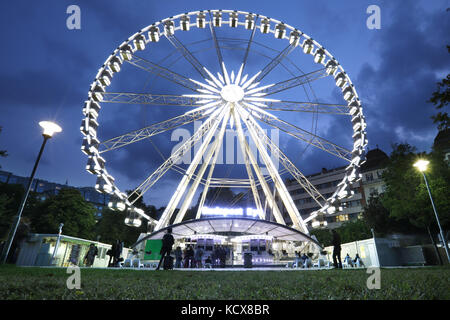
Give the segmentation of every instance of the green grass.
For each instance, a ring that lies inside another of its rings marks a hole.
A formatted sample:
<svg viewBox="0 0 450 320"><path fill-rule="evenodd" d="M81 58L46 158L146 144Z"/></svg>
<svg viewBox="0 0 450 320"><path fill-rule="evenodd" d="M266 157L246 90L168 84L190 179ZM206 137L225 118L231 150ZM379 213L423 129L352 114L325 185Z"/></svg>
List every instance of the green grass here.
<svg viewBox="0 0 450 320"><path fill-rule="evenodd" d="M437 267L402 269L381 269L381 290L369 290L366 285L368 275L364 269L352 270L278 271L209 271L205 272L185 271L154 271L87 269L81 269L81 289L67 290L66 282L69 275L64 268L19 267L8 265L0 267L0 300L35 299L49 299L53 300L66 299L184 299L235 299L239 300L268 299L272 300L309 299L421 299L450 299L450 267Z"/></svg>

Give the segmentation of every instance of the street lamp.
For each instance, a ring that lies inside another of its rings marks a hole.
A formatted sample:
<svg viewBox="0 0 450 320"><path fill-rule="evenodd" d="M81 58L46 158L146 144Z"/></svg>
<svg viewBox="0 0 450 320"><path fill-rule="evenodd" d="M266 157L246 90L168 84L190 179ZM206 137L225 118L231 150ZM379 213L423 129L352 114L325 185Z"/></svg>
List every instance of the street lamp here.
<svg viewBox="0 0 450 320"><path fill-rule="evenodd" d="M429 163L429 161L421 159L416 162L413 166L417 168L423 175L428 192L435 215L436 219L440 232L440 233L447 256L449 263L450 261L450 257L446 241L441 227L439 218L435 207L431 193L425 173L426 170Z"/></svg>
<svg viewBox="0 0 450 320"><path fill-rule="evenodd" d="M15 223L12 229L8 240L3 249L1 260L1 262L3 265L6 261L13 241L16 233L27 198L30 191L33 179L47 140L51 138L53 134L62 131L61 127L54 123L49 121L42 121L38 124L44 129L42 134L44 139L30 177L28 183L26 191L24 195L17 214Z"/></svg>
<svg viewBox="0 0 450 320"><path fill-rule="evenodd" d="M53 253L50 261L50 265L56 264L55 263L54 259L58 249L61 237L62 231L62 229L64 225L65 224L61 223L60 222L58 235L57 239Z"/></svg>

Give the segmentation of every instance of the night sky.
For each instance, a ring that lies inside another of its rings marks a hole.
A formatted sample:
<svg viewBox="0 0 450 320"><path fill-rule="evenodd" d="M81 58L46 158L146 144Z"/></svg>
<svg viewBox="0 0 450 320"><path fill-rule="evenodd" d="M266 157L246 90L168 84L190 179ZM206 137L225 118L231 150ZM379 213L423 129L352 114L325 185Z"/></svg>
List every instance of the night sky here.
<svg viewBox="0 0 450 320"><path fill-rule="evenodd" d="M29 176L42 140L39 120L53 120L63 128L47 145L36 175L40 179L77 186L93 186L96 178L85 171L87 157L80 150L82 136L79 129L82 118L82 110L90 86L100 67L117 46L134 33L156 21L185 12L212 9L233 9L257 13L282 21L302 31L315 39L333 54L349 75L361 99L367 123L369 150L378 147L390 154L392 143L407 142L417 147L419 151L430 151L437 129L430 118L436 112L433 105L426 102L436 88L436 83L449 74L450 58L446 46L450 44L449 1L399 1L358 0L344 1L234 1L139 1L135 0L119 1L80 1L42 0L38 1L3 1L0 5L2 51L0 82L0 125L3 129L0 135L0 150L7 149L9 156L0 160L1 169L22 176ZM134 188L162 163L158 150L167 158L178 141L170 141L170 132L107 155L107 170L116 177L117 184L122 191ZM99 120L100 124L99 133L103 140L180 114L181 107L173 107L169 110L161 107L103 104ZM344 164L280 132L279 145L305 175L317 172L323 167L330 168ZM163 94L182 94L191 93L153 77L140 70L128 66L114 80L111 89L134 92L147 92ZM324 116L318 119L315 133L346 147L352 133L341 121ZM146 202L159 206L165 206L181 175L171 171L146 196ZM328 79L329 83L318 83L307 97L317 96L318 101L338 103L343 101L332 80ZM154 51L138 53L152 61L169 64L168 54L174 49L163 38ZM67 6L77 4L81 10L81 30L69 30L66 26ZM368 16L367 7L374 4L381 8L381 29L367 29L366 22ZM314 127L311 115L282 118L308 130ZM250 77L269 61L255 55L249 59L248 71ZM218 166L218 176L242 177L243 166L233 168L231 174L229 166ZM241 52L223 53L231 68L236 72L239 65ZM217 59L214 50L197 54L213 70ZM305 72L318 69L311 58L296 61ZM193 70L171 61L172 69L196 79ZM277 69L266 81L277 82L288 78L286 71ZM231 29L227 26L218 30L218 36L228 36ZM285 97L298 101L304 101L305 97L295 93ZM249 33L240 27L240 37L248 40ZM190 35L183 35L183 41L192 42ZM208 38L205 32L199 39Z"/></svg>

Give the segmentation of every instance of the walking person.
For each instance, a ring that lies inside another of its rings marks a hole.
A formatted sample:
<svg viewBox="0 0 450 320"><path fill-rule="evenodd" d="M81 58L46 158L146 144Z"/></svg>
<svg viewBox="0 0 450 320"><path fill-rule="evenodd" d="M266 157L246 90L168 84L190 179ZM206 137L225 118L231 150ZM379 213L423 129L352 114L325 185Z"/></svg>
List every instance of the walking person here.
<svg viewBox="0 0 450 320"><path fill-rule="evenodd" d="M341 240L339 235L334 229L330 232L332 232L333 255L333 259L334 267L342 269L341 252Z"/></svg>
<svg viewBox="0 0 450 320"><path fill-rule="evenodd" d="M197 247L195 251L194 257L195 263L195 267L200 268L202 268L202 262L203 250L199 247Z"/></svg>
<svg viewBox="0 0 450 320"><path fill-rule="evenodd" d="M120 260L123 248L123 242L119 241L121 240L116 240L113 253L113 267L118 267L119 265Z"/></svg>
<svg viewBox="0 0 450 320"><path fill-rule="evenodd" d="M191 245L188 245L185 252L184 263L184 268L193 268L194 266L194 251Z"/></svg>
<svg viewBox="0 0 450 320"><path fill-rule="evenodd" d="M221 268L225 268L226 260L226 252L223 246L221 245L219 248L219 256L220 266Z"/></svg>
<svg viewBox="0 0 450 320"><path fill-rule="evenodd" d="M181 249L181 247L177 246L177 247L174 253L175 253L175 257L176 261L175 264L175 268L181 268L182 266L183 253Z"/></svg>
<svg viewBox="0 0 450 320"><path fill-rule="evenodd" d="M98 249L92 242L89 247L88 251L84 259L84 264L85 262L86 266L90 267L93 265L95 258L98 254Z"/></svg>
<svg viewBox="0 0 450 320"><path fill-rule="evenodd" d="M170 258L170 254L174 243L174 238L171 233L172 233L172 228L168 227L167 232L163 237L162 240L162 247L160 252L161 256L161 258L157 267L156 270L159 270L161 264L164 258L167 256L168 260Z"/></svg>

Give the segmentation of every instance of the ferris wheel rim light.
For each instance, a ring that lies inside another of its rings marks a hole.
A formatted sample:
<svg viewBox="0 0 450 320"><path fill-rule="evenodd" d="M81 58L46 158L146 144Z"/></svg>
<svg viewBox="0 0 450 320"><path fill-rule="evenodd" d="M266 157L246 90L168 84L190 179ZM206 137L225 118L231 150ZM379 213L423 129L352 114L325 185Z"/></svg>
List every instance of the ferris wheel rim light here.
<svg viewBox="0 0 450 320"><path fill-rule="evenodd" d="M349 155L349 165L343 181L356 182L361 179L361 174L355 168L365 162L364 149L367 145L366 130L367 125L362 114L362 107L353 84L340 64L325 48L303 32L283 22L257 14L234 10L202 10L180 14L157 22L142 29L123 42L108 58L100 69L88 93L89 98L83 109L84 119L80 128L83 138L81 149L88 157L87 171L98 176L95 188L100 192L117 195L129 208L131 204L115 185L114 178L106 172L104 159L99 156L99 141L96 134L99 124L97 120L101 109L100 103L104 101L107 87L111 85L114 74L121 71L123 62L133 60L133 52L145 50L153 43L160 41L161 37L173 37L176 32L193 30L192 27L212 29L227 26L234 30L240 27L247 29L258 29L263 34L272 33L275 39L286 40L294 48L298 46L300 51L311 56L313 61L324 66L324 72L333 77L336 85L341 89L343 98L348 104L348 114L352 116L353 148ZM196 94L183 96L194 99L205 115L216 118L219 109L236 107L245 117L254 117L260 120L267 116L277 119L265 110L263 104L281 102L276 99L266 98L264 92L270 91L271 84L264 86L260 85L261 70L251 77L243 73L243 63L237 73L227 71L224 61L220 61L222 70L215 77L206 67L201 66L209 78L204 77L204 82L193 79L187 79L201 87ZM342 211L339 199L352 193L346 185L338 189L321 207L317 212ZM134 210L135 214L147 219L145 213ZM234 117L230 117L230 126L235 122ZM137 225L138 221L130 220L128 223ZM193 110L185 114L197 114ZM191 16L196 20L190 24Z"/></svg>

